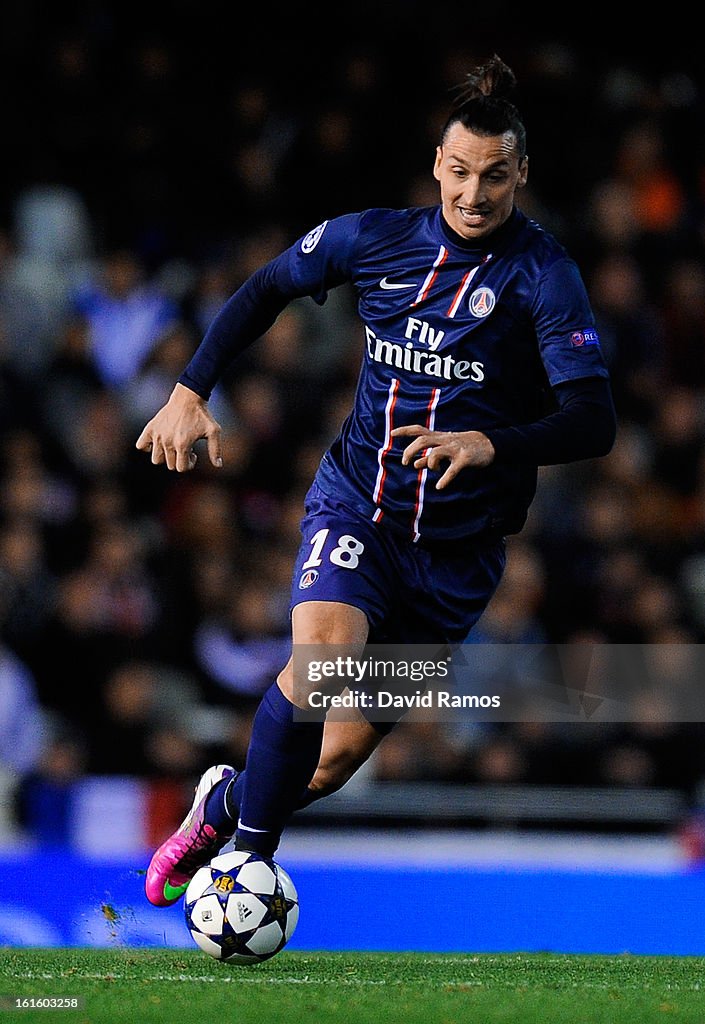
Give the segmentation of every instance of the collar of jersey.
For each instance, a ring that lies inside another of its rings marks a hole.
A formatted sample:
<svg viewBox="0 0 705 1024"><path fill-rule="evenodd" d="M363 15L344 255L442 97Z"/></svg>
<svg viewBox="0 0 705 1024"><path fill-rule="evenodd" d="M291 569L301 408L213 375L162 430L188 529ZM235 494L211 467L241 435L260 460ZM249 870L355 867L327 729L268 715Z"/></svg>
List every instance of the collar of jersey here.
<svg viewBox="0 0 705 1024"><path fill-rule="evenodd" d="M475 256L479 261L489 252L496 253L508 240L514 233L520 216L517 208L514 207L509 217L492 233L478 241L466 239L457 233L448 225L443 216L441 207L439 205L437 214L441 230L447 241L470 256Z"/></svg>

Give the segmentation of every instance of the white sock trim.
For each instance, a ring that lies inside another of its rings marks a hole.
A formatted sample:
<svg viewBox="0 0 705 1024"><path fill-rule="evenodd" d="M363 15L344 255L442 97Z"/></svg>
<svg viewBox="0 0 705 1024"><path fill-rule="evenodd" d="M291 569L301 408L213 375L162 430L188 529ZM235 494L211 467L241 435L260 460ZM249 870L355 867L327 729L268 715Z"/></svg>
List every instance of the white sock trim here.
<svg viewBox="0 0 705 1024"><path fill-rule="evenodd" d="M243 830L254 833L258 833L265 834L268 830L259 829L244 825L240 819L238 822L237 828Z"/></svg>
<svg viewBox="0 0 705 1024"><path fill-rule="evenodd" d="M235 775L230 778L223 794L223 807L226 817L232 821L233 820L228 808L228 795L233 784L237 776Z"/></svg>

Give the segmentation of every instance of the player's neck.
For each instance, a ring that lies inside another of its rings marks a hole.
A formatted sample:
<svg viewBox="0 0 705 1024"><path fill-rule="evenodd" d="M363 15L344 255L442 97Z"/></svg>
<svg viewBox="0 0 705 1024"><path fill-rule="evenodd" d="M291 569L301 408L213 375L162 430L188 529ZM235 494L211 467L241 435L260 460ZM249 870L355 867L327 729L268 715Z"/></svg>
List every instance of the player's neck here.
<svg viewBox="0 0 705 1024"><path fill-rule="evenodd" d="M489 234L480 238L466 239L455 231L446 221L440 206L439 207L439 219L442 231L448 240L455 246L466 250L470 253L483 254L494 249L511 233L517 217L517 210L515 206L505 221Z"/></svg>

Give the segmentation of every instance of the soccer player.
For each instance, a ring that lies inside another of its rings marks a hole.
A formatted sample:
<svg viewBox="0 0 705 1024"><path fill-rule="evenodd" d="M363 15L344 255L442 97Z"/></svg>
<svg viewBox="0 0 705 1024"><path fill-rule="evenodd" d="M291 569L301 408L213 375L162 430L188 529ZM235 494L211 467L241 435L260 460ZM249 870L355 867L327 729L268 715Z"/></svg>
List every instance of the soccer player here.
<svg viewBox="0 0 705 1024"><path fill-rule="evenodd" d="M238 354L265 332L291 300L306 295L323 304L330 289L350 281L357 294L364 356L352 411L323 457L306 498L300 551L293 571L291 613L293 645L330 645L359 657L368 643L459 643L476 623L498 585L505 563L505 537L521 530L536 488L538 466L604 456L614 444L616 421L609 380L589 300L578 267L561 244L516 207L515 194L527 182L526 132L513 97L515 73L496 55L466 77L442 129L433 171L440 188L440 204L432 207L366 210L326 220L252 275L223 306L179 378L167 403L145 426L136 443L154 462L183 473L196 465L195 442L204 438L212 465L222 466L220 427L206 405L213 387ZM303 714L312 688L291 659L265 693L255 715L244 770L218 764L204 772L185 822L154 854L145 879L148 899L159 906L176 902L196 870L234 836L236 848L273 856L294 811L342 786L369 757L394 723L375 720L374 713L359 709L336 722Z"/></svg>

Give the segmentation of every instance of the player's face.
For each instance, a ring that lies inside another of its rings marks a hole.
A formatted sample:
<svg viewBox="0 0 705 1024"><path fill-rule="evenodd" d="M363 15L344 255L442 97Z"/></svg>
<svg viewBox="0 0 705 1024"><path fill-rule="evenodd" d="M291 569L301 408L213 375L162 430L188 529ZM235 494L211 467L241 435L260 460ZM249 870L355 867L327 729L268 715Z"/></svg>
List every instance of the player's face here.
<svg viewBox="0 0 705 1024"><path fill-rule="evenodd" d="M456 121L450 128L442 145L437 148L434 175L440 185L443 216L451 228L468 240L481 238L493 231L507 219L513 208L515 191L527 182L528 158L519 159L514 132L509 132L496 136L481 136L471 132Z"/></svg>

